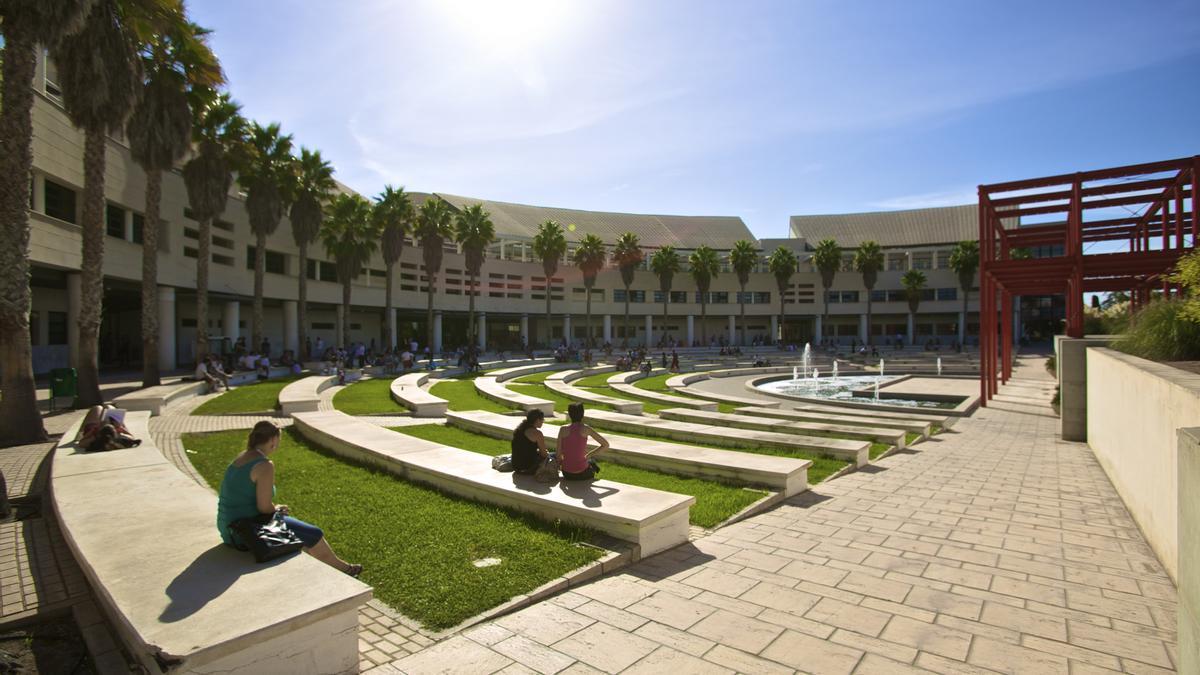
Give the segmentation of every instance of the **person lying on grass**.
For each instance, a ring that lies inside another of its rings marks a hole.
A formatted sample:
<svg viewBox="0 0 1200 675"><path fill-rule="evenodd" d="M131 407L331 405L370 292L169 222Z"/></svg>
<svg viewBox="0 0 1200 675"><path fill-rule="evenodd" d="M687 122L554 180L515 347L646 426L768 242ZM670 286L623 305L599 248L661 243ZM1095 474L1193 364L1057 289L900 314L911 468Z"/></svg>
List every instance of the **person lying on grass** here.
<svg viewBox="0 0 1200 675"><path fill-rule="evenodd" d="M600 466L590 457L608 448L609 444L605 438L583 422L584 416L584 405L576 401L568 406L568 416L571 423L560 428L557 445L561 471L564 480L573 481L593 481L600 471ZM590 452L587 449L587 441L590 436L599 446Z"/></svg>
<svg viewBox="0 0 1200 675"><path fill-rule="evenodd" d="M287 506L273 504L275 467L267 457L278 449L281 436L280 428L265 420L257 423L250 432L246 450L237 456L226 469L220 486L217 516L217 527L224 543L237 548L243 547L230 530L230 524L240 519L262 515L279 514L288 527L303 543L305 552L324 563L356 578L362 571L362 565L346 563L334 553L319 527L291 517Z"/></svg>

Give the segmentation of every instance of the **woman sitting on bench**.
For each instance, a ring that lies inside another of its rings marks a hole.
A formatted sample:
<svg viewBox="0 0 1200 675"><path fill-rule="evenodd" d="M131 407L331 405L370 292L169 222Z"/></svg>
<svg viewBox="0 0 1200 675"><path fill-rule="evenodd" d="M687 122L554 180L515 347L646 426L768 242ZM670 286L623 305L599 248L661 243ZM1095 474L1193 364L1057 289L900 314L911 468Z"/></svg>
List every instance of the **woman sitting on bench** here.
<svg viewBox="0 0 1200 675"><path fill-rule="evenodd" d="M544 422L545 415L540 409L532 409L527 413L525 418L518 426L514 432L511 444L511 453L513 468L516 473L523 474L533 474L541 464L550 454L546 448L544 437L540 429Z"/></svg>
<svg viewBox="0 0 1200 675"><path fill-rule="evenodd" d="M278 427L268 421L259 421L250 432L246 450L237 456L227 468L220 486L217 516L217 527L225 544L238 547L229 527L231 523L243 518L278 513L289 528L304 544L304 551L315 558L347 574L357 577L362 571L362 565L346 563L334 553L319 527L291 517L287 506L273 504L275 469L274 464L267 457L278 449L281 435Z"/></svg>
<svg viewBox="0 0 1200 675"><path fill-rule="evenodd" d="M568 406L568 415L571 423L560 428L557 445L561 471L563 479L569 481L593 481L601 469L591 456L608 448L609 444L605 438L583 422L584 416L584 405L576 401ZM587 443L589 437L599 445L595 450L588 452Z"/></svg>

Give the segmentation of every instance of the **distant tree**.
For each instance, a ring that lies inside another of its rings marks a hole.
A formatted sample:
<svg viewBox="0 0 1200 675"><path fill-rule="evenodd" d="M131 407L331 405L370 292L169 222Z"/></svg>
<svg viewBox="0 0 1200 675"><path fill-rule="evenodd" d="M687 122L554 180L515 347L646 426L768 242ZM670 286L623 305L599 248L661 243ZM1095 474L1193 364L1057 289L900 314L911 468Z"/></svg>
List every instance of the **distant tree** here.
<svg viewBox="0 0 1200 675"><path fill-rule="evenodd" d="M658 277L663 300L663 326L667 326L669 301L673 283L674 275L680 271L681 267L680 258L675 248L669 245L660 247L650 258L650 269Z"/></svg>
<svg viewBox="0 0 1200 675"><path fill-rule="evenodd" d="M336 188L332 166L322 158L320 152L302 148L294 176L296 183L293 190L295 197L290 209L290 220L293 239L298 248L297 350L303 361L312 357L306 352L308 323L307 314L307 282L308 248L319 236L325 217L325 211Z"/></svg>
<svg viewBox="0 0 1200 675"><path fill-rule="evenodd" d="M455 225L455 239L462 249L470 282L468 336L471 347L478 343L478 329L475 313L475 297L478 292L478 280L488 247L495 241L495 227L490 218L490 213L485 210L480 202L468 206L458 214Z"/></svg>
<svg viewBox="0 0 1200 675"><path fill-rule="evenodd" d="M551 312L552 278L557 271L559 263L566 251L567 244L563 227L557 222L550 219L541 224L532 242L532 249L535 255L540 259L545 277L546 322L547 340L549 346L553 343L551 324L552 316ZM570 342L570 336L566 335L566 328L564 324L564 340Z"/></svg>
<svg viewBox="0 0 1200 675"><path fill-rule="evenodd" d="M689 256L689 264L690 272L700 294L701 306L701 321L702 343L707 344L706 310L712 281L716 279L720 270L720 263L716 252L707 245L701 245Z"/></svg>
<svg viewBox="0 0 1200 675"><path fill-rule="evenodd" d="M740 290L739 297L741 328L741 343L743 347L747 342L747 329L745 313L745 290L752 271L758 263L759 257L758 250L751 241L739 240L734 245L729 254L729 262L737 278Z"/></svg>
<svg viewBox="0 0 1200 675"><path fill-rule="evenodd" d="M624 317L624 337L623 344L627 344L630 333L629 317L630 309L630 289L634 280L636 268L641 265L644 258L644 254L640 247L639 237L631 232L625 232L617 239L612 255L613 261L618 267L625 290ZM651 336L647 335L645 339L649 340Z"/></svg>
<svg viewBox="0 0 1200 675"><path fill-rule="evenodd" d="M872 344L872 292L877 280L878 272L883 269L885 259L883 251L878 243L870 239L861 243L855 253L854 260L854 267L862 276L867 293L867 329L865 339L866 344Z"/></svg>
<svg viewBox="0 0 1200 675"><path fill-rule="evenodd" d="M921 300L922 293L925 288L927 280L926 275L920 270L913 269L906 271L900 280L905 290L905 294L912 319L915 334L915 326L916 316ZM907 335L910 344L915 343L915 335Z"/></svg>
<svg viewBox="0 0 1200 675"><path fill-rule="evenodd" d="M427 328L426 343L432 355L434 347L434 297L436 278L440 272L444 256L445 241L453 236L451 224L452 218L449 205L442 199L430 196L422 205L417 216L414 234L422 250L427 294Z"/></svg>
<svg viewBox="0 0 1200 675"><path fill-rule="evenodd" d="M811 262L817 270L822 280L823 294L823 325L827 331L829 327L828 316L829 293L834 282L836 274L842 268L842 252L836 241L832 239L825 239L818 242L811 257ZM816 339L820 340L824 337L819 335Z"/></svg>
<svg viewBox="0 0 1200 675"><path fill-rule="evenodd" d="M572 261L580 269L586 293L586 336L588 347L593 346L594 338L592 327L592 315L591 311L592 291L599 273L604 267L607 255L604 245L603 240L594 234L589 233L582 239L578 248L573 252Z"/></svg>
<svg viewBox="0 0 1200 675"><path fill-rule="evenodd" d="M780 327L781 335L772 335L773 341L782 339L782 331L786 323L786 310L785 301L786 293L790 288L792 276L796 273L799 264L796 254L790 249L784 246L780 246L768 256L767 262L769 270L776 280L780 304Z"/></svg>
<svg viewBox="0 0 1200 675"><path fill-rule="evenodd" d="M961 331L965 342L968 301L969 293L975 282L975 276L980 263L978 241L960 241L951 253L949 260L950 268L955 272L963 293L963 299L962 320L964 324Z"/></svg>
<svg viewBox="0 0 1200 675"><path fill-rule="evenodd" d="M293 143L292 136L283 134L278 122L264 126L255 122L251 124L247 146L248 156L237 179L246 192L245 205L251 229L255 237L254 278L254 292L252 312L252 348L257 349L263 339L264 331L263 303L267 237L274 233L295 195L297 163L292 154Z"/></svg>
<svg viewBox="0 0 1200 675"><path fill-rule="evenodd" d="M1092 309L1097 310L1101 310L1101 303L1098 295L1092 295L1091 300L1091 305Z"/></svg>
<svg viewBox="0 0 1200 675"><path fill-rule="evenodd" d="M397 188L387 185L377 199L372 215L381 233L381 248L385 266L386 285L385 292L385 302L386 346L393 348L397 346L397 337L394 333L392 323L394 283L394 269L402 254L405 239L413 217L413 207L410 197L402 187Z"/></svg>
<svg viewBox="0 0 1200 675"><path fill-rule="evenodd" d="M330 213L323 226L320 237L326 252L334 261L338 279L342 286L342 333L339 338L343 346L349 346L352 282L359 276L377 247L380 233L372 217L372 203L357 194L342 193L335 198L330 208Z"/></svg>

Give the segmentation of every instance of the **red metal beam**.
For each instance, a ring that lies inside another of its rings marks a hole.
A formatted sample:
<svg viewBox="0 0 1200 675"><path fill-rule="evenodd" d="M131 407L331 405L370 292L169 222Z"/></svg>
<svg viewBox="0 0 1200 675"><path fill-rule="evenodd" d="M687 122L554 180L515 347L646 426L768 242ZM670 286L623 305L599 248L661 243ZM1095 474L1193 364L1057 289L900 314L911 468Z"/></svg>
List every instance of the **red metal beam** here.
<svg viewBox="0 0 1200 675"><path fill-rule="evenodd" d="M1147 163L1076 173L984 185L979 186L980 194L989 198L997 193L1068 184L1081 174L1086 181L1104 180L1131 176L1151 174L1174 170L1181 170L1191 165L1194 158L1183 158Z"/></svg>

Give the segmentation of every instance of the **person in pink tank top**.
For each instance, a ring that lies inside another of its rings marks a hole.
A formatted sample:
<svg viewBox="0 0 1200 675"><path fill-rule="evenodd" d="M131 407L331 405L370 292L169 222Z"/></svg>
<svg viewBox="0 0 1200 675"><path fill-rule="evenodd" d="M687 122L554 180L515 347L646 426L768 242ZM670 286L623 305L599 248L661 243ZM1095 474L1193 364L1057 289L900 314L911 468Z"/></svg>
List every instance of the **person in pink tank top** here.
<svg viewBox="0 0 1200 675"><path fill-rule="evenodd" d="M591 456L608 448L609 444L605 438L583 422L584 410L582 403L573 403L568 406L568 415L571 423L561 427L558 437L557 452L561 470L564 480L591 481L598 475L600 468ZM589 452L587 446L589 437L597 443L598 447Z"/></svg>

